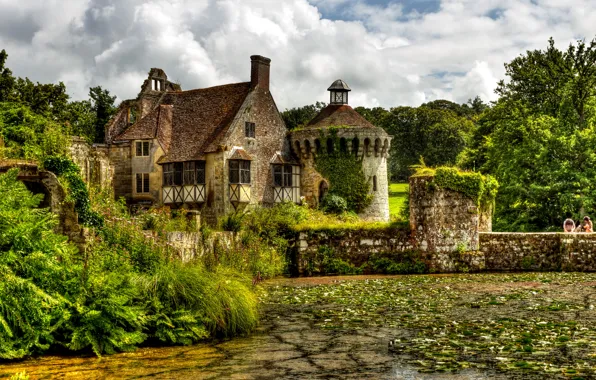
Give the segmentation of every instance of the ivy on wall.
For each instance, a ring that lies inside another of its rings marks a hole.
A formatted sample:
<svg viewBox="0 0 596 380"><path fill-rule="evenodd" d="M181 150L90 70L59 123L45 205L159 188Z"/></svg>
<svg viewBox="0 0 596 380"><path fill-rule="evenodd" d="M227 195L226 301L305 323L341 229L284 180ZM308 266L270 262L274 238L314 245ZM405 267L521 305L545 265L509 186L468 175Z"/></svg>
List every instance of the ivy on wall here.
<svg viewBox="0 0 596 380"><path fill-rule="evenodd" d="M420 169L415 175L420 176L435 176L430 186L437 186L444 189L447 189L462 193L474 200L479 207L481 211L494 205L495 198L497 193L498 183L495 178L489 175L483 175L477 172L470 172L462 171L456 168L450 167L440 167L435 169L425 168Z"/></svg>
<svg viewBox="0 0 596 380"><path fill-rule="evenodd" d="M80 168L69 158L61 156L50 156L45 159L43 165L45 169L52 172L66 181L68 186L68 195L74 200L75 210L81 223L88 226L101 226L103 223L103 218L96 212L91 209L88 189L80 174Z"/></svg>
<svg viewBox="0 0 596 380"><path fill-rule="evenodd" d="M369 182L366 178L362 169L362 159L348 152L340 152L339 138L337 136L337 128L330 128L326 136L321 132L322 136L321 141L325 141L330 137L333 141L334 150L330 153L323 148L323 152L318 153L315 159L315 169L325 178L329 181L329 194L339 196L345 199L347 203L347 207L349 211L360 212L371 204L373 197L370 193L370 187Z"/></svg>

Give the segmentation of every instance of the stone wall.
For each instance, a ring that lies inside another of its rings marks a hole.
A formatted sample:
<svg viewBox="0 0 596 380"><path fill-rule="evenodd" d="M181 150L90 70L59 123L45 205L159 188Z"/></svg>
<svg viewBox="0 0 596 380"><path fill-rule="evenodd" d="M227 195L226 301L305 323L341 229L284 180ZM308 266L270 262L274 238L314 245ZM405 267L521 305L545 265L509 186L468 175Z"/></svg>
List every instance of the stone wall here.
<svg viewBox="0 0 596 380"><path fill-rule="evenodd" d="M335 251L338 258L355 265L360 266L369 260L375 253L396 253L414 250L414 245L410 238L409 230L388 227L368 230L363 229L311 230L297 233L295 244L297 250L296 265L299 274L304 274L306 266L316 257L321 247L325 246Z"/></svg>
<svg viewBox="0 0 596 380"><path fill-rule="evenodd" d="M486 270L497 271L537 270L542 271L596 271L596 234L576 233L571 234L561 233L480 233L480 252L485 256Z"/></svg>
<svg viewBox="0 0 596 380"><path fill-rule="evenodd" d="M216 243L230 250L236 237L233 232L213 232L206 241L200 232L170 232L165 235L168 242L178 253L180 258L184 263L201 257L207 252L213 253Z"/></svg>
<svg viewBox="0 0 596 380"><path fill-rule="evenodd" d="M485 269L484 255L477 251L448 251L439 252L423 251L416 249L417 243L414 236L408 229L389 226L381 227L371 229L337 229L308 231L298 232L294 243L296 272L300 275L307 275L309 266L321 258L317 257L325 250L333 252L335 258L340 259L357 267L362 267L366 262L371 263L379 257L388 258L396 262L402 262L409 259L412 255L426 264L429 271L435 273L442 273L464 271L480 271Z"/></svg>
<svg viewBox="0 0 596 380"><path fill-rule="evenodd" d="M103 144L95 144L91 145L87 143L85 139L78 137L73 137L69 148L71 157L76 164L81 168L81 176L85 182L96 185L106 183L112 180L114 173L114 168L109 159L109 149L107 145Z"/></svg>
<svg viewBox="0 0 596 380"><path fill-rule="evenodd" d="M481 227L481 221L480 214L474 200L458 192L439 188L431 185L432 176L412 176L410 180L410 227L418 250L436 252L452 252L458 250L472 251L477 250L479 245L478 234ZM482 228L490 228L490 214L482 216Z"/></svg>

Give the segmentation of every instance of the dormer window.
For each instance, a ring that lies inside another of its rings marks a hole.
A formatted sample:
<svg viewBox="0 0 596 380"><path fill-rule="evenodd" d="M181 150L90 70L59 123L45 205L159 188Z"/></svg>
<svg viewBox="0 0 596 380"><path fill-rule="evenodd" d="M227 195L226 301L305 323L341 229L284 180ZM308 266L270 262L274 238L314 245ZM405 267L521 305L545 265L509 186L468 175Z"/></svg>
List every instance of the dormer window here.
<svg viewBox="0 0 596 380"><path fill-rule="evenodd" d="M150 146L150 142L148 141L137 141L135 145L136 149L136 154L134 154L138 157L147 157L149 156Z"/></svg>
<svg viewBox="0 0 596 380"><path fill-rule="evenodd" d="M255 123L253 122L245 122L245 136L251 138L255 138Z"/></svg>

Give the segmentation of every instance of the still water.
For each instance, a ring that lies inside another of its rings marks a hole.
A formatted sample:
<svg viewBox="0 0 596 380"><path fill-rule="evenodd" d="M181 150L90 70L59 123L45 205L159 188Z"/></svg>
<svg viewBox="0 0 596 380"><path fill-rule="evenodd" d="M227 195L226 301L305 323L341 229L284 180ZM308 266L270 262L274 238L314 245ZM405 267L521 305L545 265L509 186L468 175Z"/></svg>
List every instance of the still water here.
<svg viewBox="0 0 596 380"><path fill-rule="evenodd" d="M165 379L416 379L494 379L496 375L471 371L454 374L428 374L418 373L415 368L404 363L407 358L394 356L388 349L388 343L395 331L388 328L377 328L354 330L324 330L314 326L308 311L297 306L268 304L262 306L262 319L259 328L252 335L229 340L183 347L143 348L133 352L101 357L62 356L47 356L9 364L0 364L0 378L7 378L24 370L31 379L135 379L142 378ZM292 285L292 280L284 280L284 285Z"/></svg>

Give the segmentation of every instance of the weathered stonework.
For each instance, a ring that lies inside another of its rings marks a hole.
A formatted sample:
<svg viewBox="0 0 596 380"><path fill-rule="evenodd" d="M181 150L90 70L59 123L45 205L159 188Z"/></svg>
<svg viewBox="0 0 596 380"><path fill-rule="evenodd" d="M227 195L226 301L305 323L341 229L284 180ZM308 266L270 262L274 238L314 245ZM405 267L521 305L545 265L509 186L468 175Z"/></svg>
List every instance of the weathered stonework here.
<svg viewBox="0 0 596 380"><path fill-rule="evenodd" d="M320 192L322 182L327 180L316 170L315 163L317 154L321 154L320 150L326 151L327 139L335 140L334 145L339 142L341 146L345 143L346 151L362 160L362 170L369 185L370 193L373 197L371 204L359 214L361 218L372 221L389 221L387 162L390 138L381 128L367 127L342 126L334 130L337 134L336 138L329 135L329 127L315 128L307 128L291 132L290 138L293 151L300 159L302 168L301 183L301 191L307 203L317 207L322 194ZM341 149L338 145L333 149ZM319 153L316 147L320 147Z"/></svg>
<svg viewBox="0 0 596 380"><path fill-rule="evenodd" d="M500 271L534 270L547 271L596 271L596 234L586 233L480 233L480 250L485 256L487 270Z"/></svg>
<svg viewBox="0 0 596 380"><path fill-rule="evenodd" d="M199 258L206 253L213 253L216 243L230 250L238 237L232 232L213 232L206 241L200 232L170 232L165 235L168 242L178 253L178 258L184 262L188 262Z"/></svg>
<svg viewBox="0 0 596 380"><path fill-rule="evenodd" d="M114 168L109 157L109 147L105 144L96 144L90 145L83 139L79 137L73 137L69 148L71 157L76 164L81 168L81 175L84 181L91 184L97 184L110 183L114 175Z"/></svg>
<svg viewBox="0 0 596 380"><path fill-rule="evenodd" d="M430 176L411 176L410 181L410 228L416 243L416 248L423 251L440 252L452 252L458 250L472 251L477 250L479 245L478 234L480 227L480 214L475 201L461 193L429 185L434 178ZM483 218L483 228L489 228L491 216L487 213Z"/></svg>
<svg viewBox="0 0 596 380"><path fill-rule="evenodd" d="M13 168L18 168L19 172L18 179L24 183L28 190L35 194L43 194L44 197L39 207L47 208L58 217L58 224L56 225L55 232L66 236L82 250L86 240L85 231L78 223L78 217L75 211L73 203L66 200L67 194L54 173L48 171L40 170L36 163L28 162L20 162L12 160L10 161L0 161L0 173L3 173Z"/></svg>

